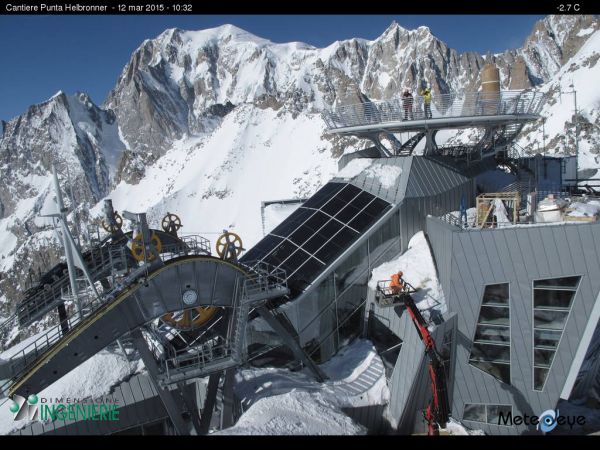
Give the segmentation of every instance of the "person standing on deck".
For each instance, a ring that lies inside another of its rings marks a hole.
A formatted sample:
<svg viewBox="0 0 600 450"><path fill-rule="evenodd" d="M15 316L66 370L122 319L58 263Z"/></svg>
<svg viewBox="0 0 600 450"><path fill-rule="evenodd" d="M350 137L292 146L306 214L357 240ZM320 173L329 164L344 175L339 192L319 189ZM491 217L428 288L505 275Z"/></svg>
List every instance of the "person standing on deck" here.
<svg viewBox="0 0 600 450"><path fill-rule="evenodd" d="M430 119L432 118L431 107L431 102L432 96L431 91L429 87L424 88L426 89L421 89L420 88L419 93L423 98L425 117L426 119Z"/></svg>

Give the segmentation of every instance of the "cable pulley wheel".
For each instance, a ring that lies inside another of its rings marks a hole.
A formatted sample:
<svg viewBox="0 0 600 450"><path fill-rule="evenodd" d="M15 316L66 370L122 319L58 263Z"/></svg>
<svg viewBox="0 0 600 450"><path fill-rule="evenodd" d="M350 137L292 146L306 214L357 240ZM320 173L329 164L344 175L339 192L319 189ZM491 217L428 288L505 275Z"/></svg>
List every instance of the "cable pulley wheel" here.
<svg viewBox="0 0 600 450"><path fill-rule="evenodd" d="M161 224L163 230L168 233L176 233L182 226L181 219L176 214L168 213L163 217Z"/></svg>
<svg viewBox="0 0 600 450"><path fill-rule="evenodd" d="M122 228L123 220L121 216L115 211L113 216L114 222L112 223L107 223L107 221L103 219L101 224L104 230L112 234L116 233L118 231Z"/></svg>
<svg viewBox="0 0 600 450"><path fill-rule="evenodd" d="M137 234L133 239L131 243L131 252L133 256L138 262L146 260L149 261L153 261L156 257L155 252L148 252L145 259L145 250L144 245L141 234ZM150 245L155 249L157 254L160 254L162 248L162 244L160 239L157 234L153 232L150 239Z"/></svg>
<svg viewBox="0 0 600 450"><path fill-rule="evenodd" d="M226 232L217 239L216 244L216 249L217 253L220 258L225 259L231 257L230 251L235 251L235 258L239 257L243 249L242 241L240 237L235 233L230 232Z"/></svg>
<svg viewBox="0 0 600 450"><path fill-rule="evenodd" d="M188 309L173 313L166 314L161 317L161 320L179 330L189 330L201 327L213 318L219 309L218 307L210 306L205 306L201 307L197 307Z"/></svg>

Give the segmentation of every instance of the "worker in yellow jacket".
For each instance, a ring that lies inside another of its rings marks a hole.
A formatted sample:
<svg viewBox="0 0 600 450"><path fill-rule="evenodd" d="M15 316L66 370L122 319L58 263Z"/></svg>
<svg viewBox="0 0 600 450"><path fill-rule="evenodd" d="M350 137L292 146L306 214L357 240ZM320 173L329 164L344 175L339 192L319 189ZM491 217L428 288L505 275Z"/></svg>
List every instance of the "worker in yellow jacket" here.
<svg viewBox="0 0 600 450"><path fill-rule="evenodd" d="M431 91L429 87L424 88L426 89L421 89L420 88L419 93L423 98L425 117L426 119L430 119L432 118L431 107L431 100L432 96Z"/></svg>

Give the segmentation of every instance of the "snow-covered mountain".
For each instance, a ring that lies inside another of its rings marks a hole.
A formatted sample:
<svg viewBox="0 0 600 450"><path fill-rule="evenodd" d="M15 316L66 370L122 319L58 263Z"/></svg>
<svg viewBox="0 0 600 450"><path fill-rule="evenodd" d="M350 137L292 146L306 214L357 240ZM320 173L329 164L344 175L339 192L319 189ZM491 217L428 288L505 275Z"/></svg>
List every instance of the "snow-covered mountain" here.
<svg viewBox="0 0 600 450"><path fill-rule="evenodd" d="M230 25L202 31L167 30L155 39L144 41L132 56L103 105L99 108L84 93L71 96L59 93L10 121L0 121L0 315L6 314L18 296L30 267L50 263L57 257L56 248L43 261L38 257L45 242L54 242L47 220L38 217L51 200L49 170L51 160L58 164L61 181L66 187L69 176L81 219L100 214L99 200L109 195L117 210L148 211L153 227L166 211L180 214L186 232L216 233L229 226L241 234L247 249L261 237L260 201L309 196L336 172L336 161L344 149L360 148L365 144L355 139L326 136L320 113L324 108L371 99L376 100L393 98L403 86L414 88L423 79L432 85L434 96L447 92L477 90L485 55L455 52L424 26L410 31L393 22L376 40L352 39L317 48L301 43L273 43ZM548 118L544 126L546 149L563 152L571 150L572 120L571 95L562 94L573 81L578 93L582 142L582 166L596 166L600 88L596 85L600 47L599 21L594 16L550 16L537 23L522 48L488 56L499 66L503 89L538 87L552 95L543 113ZM525 128L520 144L533 153L542 140L542 121Z"/></svg>

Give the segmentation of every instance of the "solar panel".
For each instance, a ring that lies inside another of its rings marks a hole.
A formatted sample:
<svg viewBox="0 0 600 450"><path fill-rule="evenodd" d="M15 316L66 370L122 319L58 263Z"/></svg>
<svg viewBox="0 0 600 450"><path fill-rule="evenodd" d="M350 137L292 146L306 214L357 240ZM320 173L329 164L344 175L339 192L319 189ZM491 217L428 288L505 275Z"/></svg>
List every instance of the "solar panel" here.
<svg viewBox="0 0 600 450"><path fill-rule="evenodd" d="M288 278L288 283L293 290L303 290L330 264L380 218L391 205L387 202L350 184L338 183L328 183L242 257L242 263L260 260L285 270Z"/></svg>

